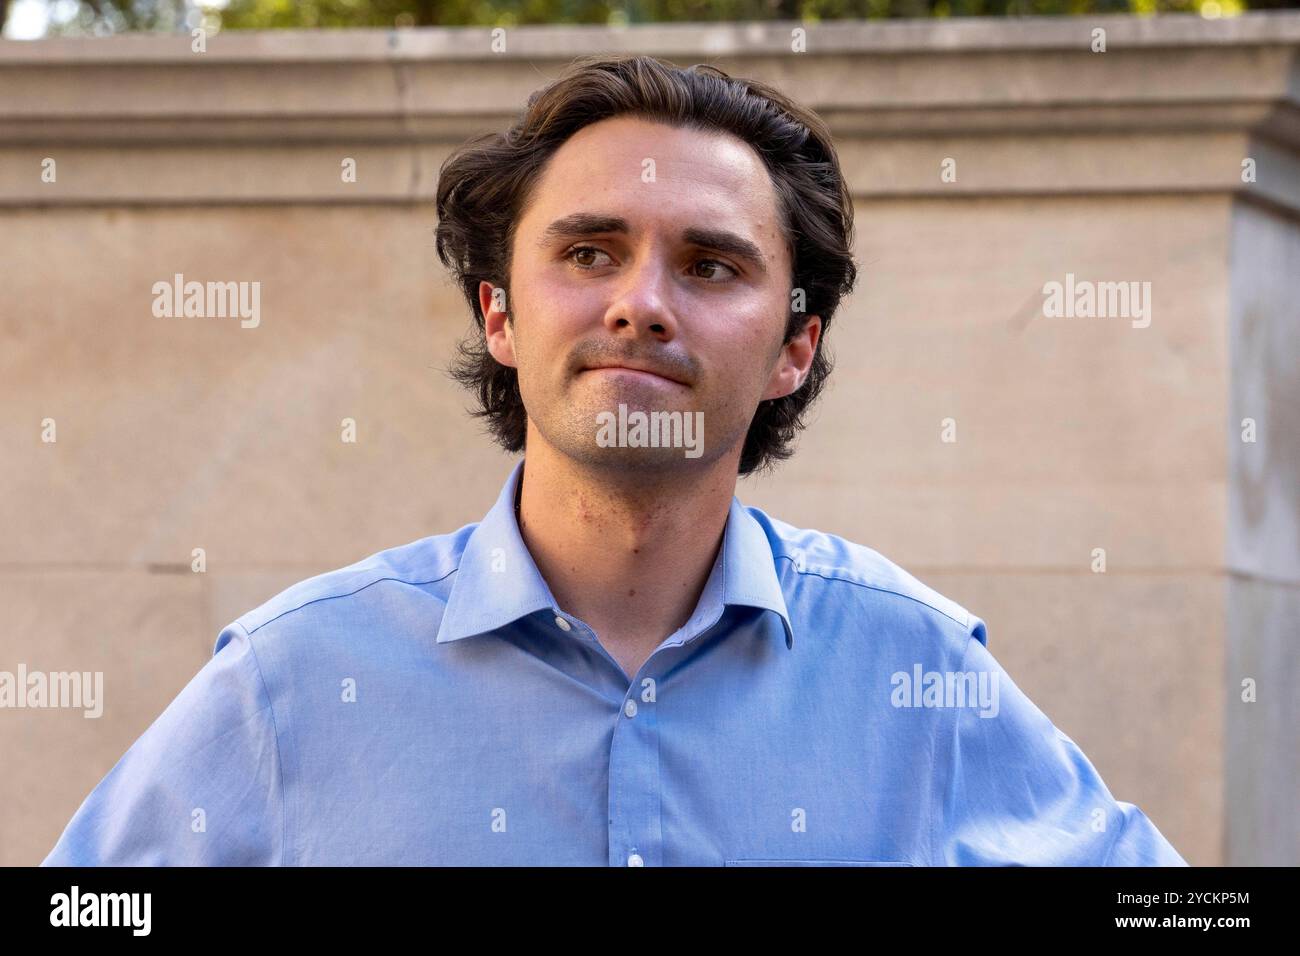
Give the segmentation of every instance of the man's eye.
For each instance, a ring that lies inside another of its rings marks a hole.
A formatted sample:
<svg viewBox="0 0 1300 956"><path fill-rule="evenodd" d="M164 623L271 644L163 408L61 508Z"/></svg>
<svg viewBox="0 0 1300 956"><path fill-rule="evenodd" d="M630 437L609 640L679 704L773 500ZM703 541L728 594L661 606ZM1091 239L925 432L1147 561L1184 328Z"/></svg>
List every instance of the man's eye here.
<svg viewBox="0 0 1300 956"><path fill-rule="evenodd" d="M574 246L565 253L565 259L575 264L579 269L588 270L596 268L598 263L587 261L580 261L575 258L580 255L609 255L601 249L589 246ZM712 269L709 275L697 275L697 277L712 281L725 281L714 277L718 267L725 269L733 276L738 275L737 271L726 263L719 260L707 258L702 258L695 261L693 269L703 264Z"/></svg>
<svg viewBox="0 0 1300 956"><path fill-rule="evenodd" d="M696 265L707 264L716 267L721 267L729 272L733 275L738 275L737 271L727 264L719 260L711 259L701 259L696 261ZM702 278L711 278L707 277L702 276ZM713 280L717 282L722 280Z"/></svg>
<svg viewBox="0 0 1300 956"><path fill-rule="evenodd" d="M565 258L573 262L575 256L583 254L608 255L601 250L595 247L585 246L575 246L566 253ZM580 269L586 269L595 268L594 264L588 263L575 262Z"/></svg>

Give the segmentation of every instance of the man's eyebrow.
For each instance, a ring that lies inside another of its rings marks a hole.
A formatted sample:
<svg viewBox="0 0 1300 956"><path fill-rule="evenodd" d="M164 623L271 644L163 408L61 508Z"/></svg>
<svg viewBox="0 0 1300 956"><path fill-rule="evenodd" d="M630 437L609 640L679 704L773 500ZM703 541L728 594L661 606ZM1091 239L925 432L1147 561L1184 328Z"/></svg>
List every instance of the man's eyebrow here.
<svg viewBox="0 0 1300 956"><path fill-rule="evenodd" d="M767 270L761 249L750 240L726 230L696 228L692 227L683 231L683 239L689 243L714 250L747 261L762 273L766 274Z"/></svg>
<svg viewBox="0 0 1300 956"><path fill-rule="evenodd" d="M765 260L761 250L754 242L728 230L694 227L683 230L682 239L687 243L710 249L745 260L763 273L767 272ZM543 247L558 238L572 238L607 233L628 234L631 230L626 220L621 217L587 213L575 213L556 220L544 229L538 245Z"/></svg>
<svg viewBox="0 0 1300 956"><path fill-rule="evenodd" d="M544 231L539 241L539 246L543 246L560 237L577 237L605 233L619 233L626 234L630 232L630 228L626 220L619 217L585 213L576 213L561 218L551 223Z"/></svg>

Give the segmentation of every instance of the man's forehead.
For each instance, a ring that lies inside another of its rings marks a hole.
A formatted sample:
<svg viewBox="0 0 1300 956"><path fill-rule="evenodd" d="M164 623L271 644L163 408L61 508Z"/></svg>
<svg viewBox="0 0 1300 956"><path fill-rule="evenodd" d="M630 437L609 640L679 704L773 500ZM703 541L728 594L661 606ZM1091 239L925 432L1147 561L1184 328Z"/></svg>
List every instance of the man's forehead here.
<svg viewBox="0 0 1300 956"><path fill-rule="evenodd" d="M619 117L585 127L565 142L547 164L528 207L529 232L547 232L555 221L583 210L604 210L621 216L635 229L670 224L675 232L682 226L716 227L743 234L769 250L781 245L775 193L761 160L743 141L728 135Z"/></svg>
<svg viewBox="0 0 1300 956"><path fill-rule="evenodd" d="M546 171L557 179L581 178L584 183L595 181L613 183L649 183L646 178L653 174L653 182L722 187L729 190L752 189L766 185L767 174L757 153L743 140L721 131L671 126L637 117L620 116L585 126L567 139L551 158Z"/></svg>

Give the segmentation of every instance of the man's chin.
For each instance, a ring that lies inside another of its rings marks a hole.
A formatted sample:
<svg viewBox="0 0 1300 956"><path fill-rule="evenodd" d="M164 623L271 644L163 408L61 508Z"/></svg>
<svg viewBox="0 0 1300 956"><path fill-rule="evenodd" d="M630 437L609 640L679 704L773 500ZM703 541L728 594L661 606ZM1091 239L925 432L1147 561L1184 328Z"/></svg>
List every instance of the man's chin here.
<svg viewBox="0 0 1300 956"><path fill-rule="evenodd" d="M716 433L707 427L703 410L670 408L624 399L611 405L583 400L573 401L551 409L560 416L552 416L536 427L544 439L559 452L585 467L615 471L697 471L702 464L716 460L718 450L711 445Z"/></svg>
<svg viewBox="0 0 1300 956"><path fill-rule="evenodd" d="M593 445L570 451L570 457L589 468L614 472L661 473L686 472L696 470L704 459L700 454L689 458L686 453L689 449L677 447L602 447Z"/></svg>

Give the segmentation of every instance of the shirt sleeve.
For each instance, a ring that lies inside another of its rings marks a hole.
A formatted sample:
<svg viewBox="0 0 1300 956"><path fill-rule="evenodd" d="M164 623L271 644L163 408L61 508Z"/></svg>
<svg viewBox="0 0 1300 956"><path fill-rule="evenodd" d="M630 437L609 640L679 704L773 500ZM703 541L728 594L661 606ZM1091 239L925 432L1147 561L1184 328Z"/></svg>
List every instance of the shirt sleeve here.
<svg viewBox="0 0 1300 956"><path fill-rule="evenodd" d="M212 657L84 800L41 866L278 865L284 856L284 810L280 760L273 708L249 635L237 622L220 632Z"/></svg>
<svg viewBox="0 0 1300 956"><path fill-rule="evenodd" d="M936 842L939 865L1118 866L1184 866L1188 864L1136 805L1115 800L1091 763L1070 737L1056 727L1011 680L985 646L984 623L975 617L960 670L987 683L990 693L981 695L980 706L956 706L948 777Z"/></svg>

